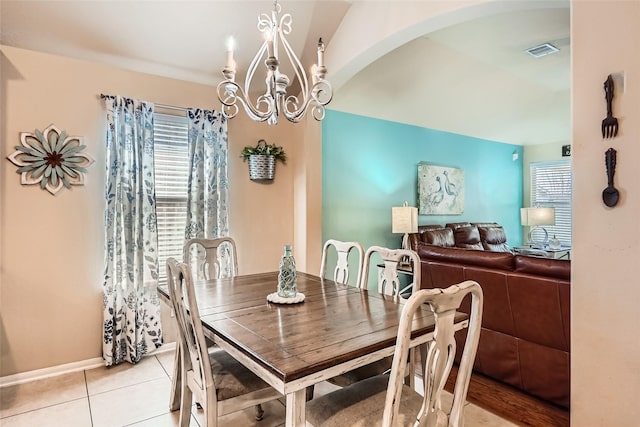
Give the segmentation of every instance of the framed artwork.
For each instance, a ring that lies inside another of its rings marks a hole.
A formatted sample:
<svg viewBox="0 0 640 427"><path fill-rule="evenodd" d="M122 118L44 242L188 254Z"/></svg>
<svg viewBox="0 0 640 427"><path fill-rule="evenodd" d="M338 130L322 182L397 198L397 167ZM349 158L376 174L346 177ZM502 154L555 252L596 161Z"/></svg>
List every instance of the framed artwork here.
<svg viewBox="0 0 640 427"><path fill-rule="evenodd" d="M418 163L418 207L420 215L441 215L462 214L464 210L464 170L457 168L440 166L424 163Z"/></svg>

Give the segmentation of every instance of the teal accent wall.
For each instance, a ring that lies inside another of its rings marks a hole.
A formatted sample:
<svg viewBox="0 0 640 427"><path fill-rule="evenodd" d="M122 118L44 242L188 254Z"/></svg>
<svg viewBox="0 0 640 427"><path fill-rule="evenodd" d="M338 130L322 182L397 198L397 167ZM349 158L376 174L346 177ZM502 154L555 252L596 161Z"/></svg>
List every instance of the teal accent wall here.
<svg viewBox="0 0 640 427"><path fill-rule="evenodd" d="M401 246L401 235L391 233L391 206L401 206L405 200L412 206L417 206L417 170L419 162L424 162L463 169L465 177L465 207L462 215L419 215L419 225L466 221L478 222L495 221L504 226L510 246L521 245L521 230L519 210L522 206L523 150L521 146L496 142L399 123L328 110L322 124L322 241L330 238L349 241L359 241L365 249L372 245L396 248ZM518 160L513 160L513 152L518 153Z"/></svg>

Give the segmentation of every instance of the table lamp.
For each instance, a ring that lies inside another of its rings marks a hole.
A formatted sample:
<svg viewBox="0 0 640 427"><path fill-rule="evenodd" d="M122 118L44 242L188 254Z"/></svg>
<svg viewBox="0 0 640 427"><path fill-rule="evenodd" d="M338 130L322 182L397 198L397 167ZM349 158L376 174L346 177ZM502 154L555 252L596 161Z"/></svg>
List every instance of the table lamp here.
<svg viewBox="0 0 640 427"><path fill-rule="evenodd" d="M528 236L529 243L530 247L543 248L548 244L549 238L547 230L541 226L548 225L555 225L555 208L550 208L530 207L528 208L521 208L521 221L522 225L531 227ZM534 240L533 231L539 228L544 232L544 238L541 240Z"/></svg>
<svg viewBox="0 0 640 427"><path fill-rule="evenodd" d="M392 233L404 233L402 244L402 249L411 249L409 242L408 233L414 233L418 232L418 208L408 206L408 202L406 200L402 206L398 207L392 207Z"/></svg>

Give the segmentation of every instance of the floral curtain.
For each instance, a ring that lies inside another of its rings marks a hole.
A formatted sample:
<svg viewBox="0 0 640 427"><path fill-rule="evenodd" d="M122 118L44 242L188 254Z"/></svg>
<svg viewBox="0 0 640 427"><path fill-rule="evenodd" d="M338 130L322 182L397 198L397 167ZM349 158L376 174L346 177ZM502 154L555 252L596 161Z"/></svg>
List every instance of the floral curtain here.
<svg viewBox="0 0 640 427"><path fill-rule="evenodd" d="M187 221L185 232L185 238L214 238L228 235L228 174L227 170L228 146L227 121L221 114L213 111L197 109L189 109L187 113L189 125L188 137L190 168L188 184ZM222 277L227 277L231 275L231 268L229 248L223 245L218 252Z"/></svg>
<svg viewBox="0 0 640 427"><path fill-rule="evenodd" d="M108 367L123 362L138 363L143 355L162 345L162 334L160 320L160 305L156 290L158 277L157 238L154 173L153 104L121 97L105 96L108 126L106 135L105 232L105 257L104 288L103 357Z"/></svg>

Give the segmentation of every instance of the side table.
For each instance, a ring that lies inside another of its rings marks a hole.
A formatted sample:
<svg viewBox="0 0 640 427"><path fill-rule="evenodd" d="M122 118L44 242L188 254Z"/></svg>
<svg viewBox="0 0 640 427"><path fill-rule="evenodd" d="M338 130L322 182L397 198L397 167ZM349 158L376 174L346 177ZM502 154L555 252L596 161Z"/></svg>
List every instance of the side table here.
<svg viewBox="0 0 640 427"><path fill-rule="evenodd" d="M547 247L541 248L535 248L528 246L519 246L513 248L515 253L523 255L544 257L548 258L561 259L565 259L570 260L570 247L562 247L559 249L551 249Z"/></svg>

